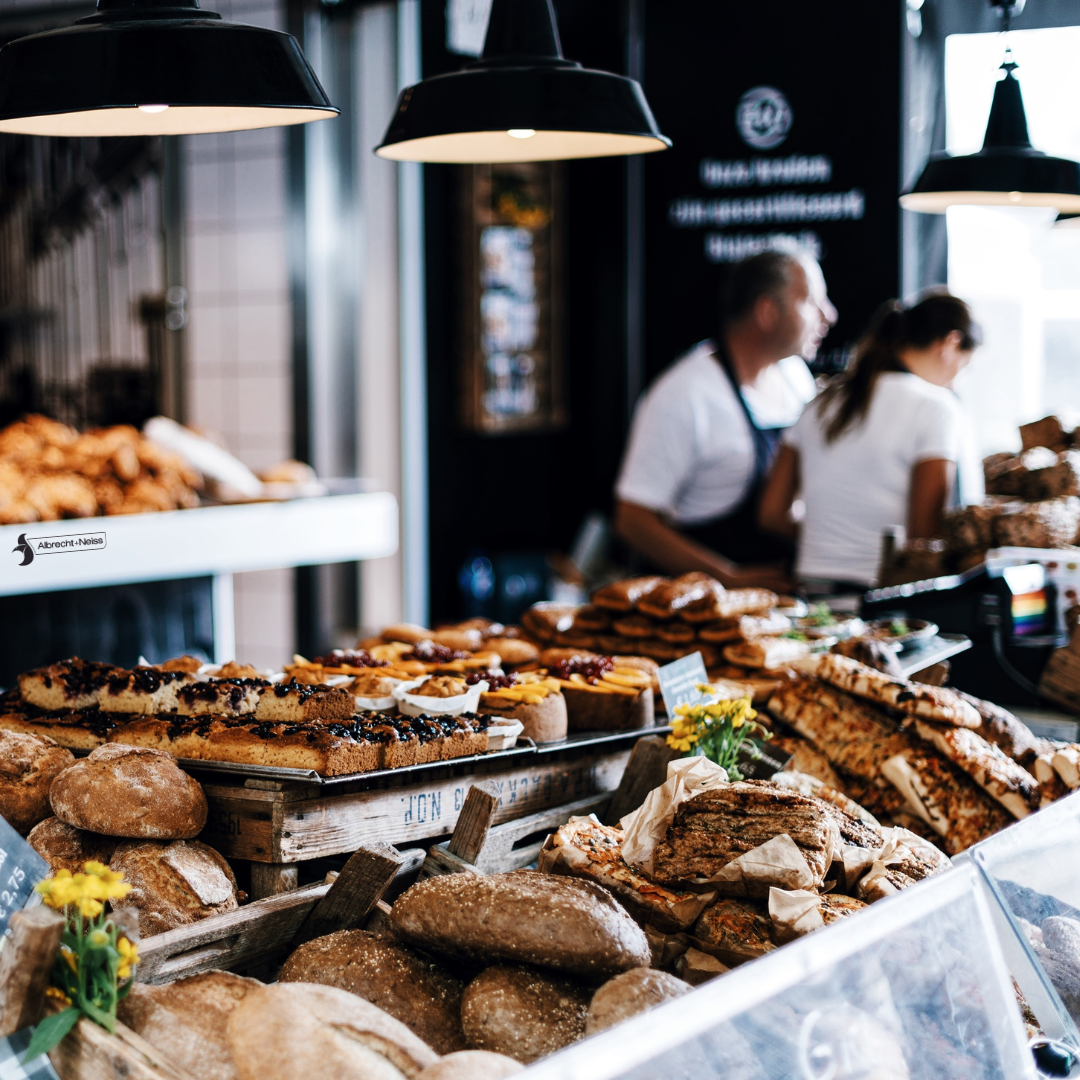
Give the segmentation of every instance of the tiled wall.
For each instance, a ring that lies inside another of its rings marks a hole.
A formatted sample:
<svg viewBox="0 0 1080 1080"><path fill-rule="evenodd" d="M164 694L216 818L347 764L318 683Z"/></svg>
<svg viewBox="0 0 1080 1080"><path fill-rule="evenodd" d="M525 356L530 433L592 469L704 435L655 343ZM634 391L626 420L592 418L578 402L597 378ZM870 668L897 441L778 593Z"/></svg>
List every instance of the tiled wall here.
<svg viewBox="0 0 1080 1080"><path fill-rule="evenodd" d="M185 139L187 238L188 335L187 422L220 432L231 451L256 472L292 455L290 355L290 316L286 254L286 136L283 128L191 137ZM236 650L239 658L260 665L278 665L292 656L295 635L291 569L244 574L235 576ZM205 4L227 19L284 30L284 7L272 0L214 0Z"/></svg>

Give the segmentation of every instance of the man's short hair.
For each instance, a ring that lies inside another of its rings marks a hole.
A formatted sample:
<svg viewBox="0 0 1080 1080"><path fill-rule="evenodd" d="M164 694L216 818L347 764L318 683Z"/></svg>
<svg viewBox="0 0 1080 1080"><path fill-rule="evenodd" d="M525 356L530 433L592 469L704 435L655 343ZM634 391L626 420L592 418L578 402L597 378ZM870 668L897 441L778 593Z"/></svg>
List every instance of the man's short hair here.
<svg viewBox="0 0 1080 1080"><path fill-rule="evenodd" d="M721 290L721 322L725 325L741 320L752 312L759 299L763 297L779 298L790 283L793 269L801 265L797 257L787 252L774 250L762 252L747 258L733 265Z"/></svg>

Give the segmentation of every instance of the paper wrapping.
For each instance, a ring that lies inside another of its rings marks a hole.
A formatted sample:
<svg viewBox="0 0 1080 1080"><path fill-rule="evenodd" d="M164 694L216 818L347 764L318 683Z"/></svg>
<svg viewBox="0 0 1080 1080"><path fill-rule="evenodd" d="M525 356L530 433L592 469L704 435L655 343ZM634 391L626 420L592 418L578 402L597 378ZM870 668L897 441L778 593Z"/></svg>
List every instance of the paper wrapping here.
<svg viewBox="0 0 1080 1080"><path fill-rule="evenodd" d="M777 942L781 944L821 928L825 925L820 909L820 896L815 892L803 889L787 890L771 886L768 895L768 906Z"/></svg>
<svg viewBox="0 0 1080 1080"><path fill-rule="evenodd" d="M628 864L638 867L648 874L652 873L655 848L665 836L678 806L689 798L727 783L728 776L725 770L702 755L674 760L668 764L667 778L664 784L650 792L641 807L621 819L620 824L624 831L622 854Z"/></svg>
<svg viewBox="0 0 1080 1080"><path fill-rule="evenodd" d="M778 835L731 861L709 880L721 895L737 897L763 898L770 895L774 887L792 890L812 890L817 882L802 852L787 833Z"/></svg>

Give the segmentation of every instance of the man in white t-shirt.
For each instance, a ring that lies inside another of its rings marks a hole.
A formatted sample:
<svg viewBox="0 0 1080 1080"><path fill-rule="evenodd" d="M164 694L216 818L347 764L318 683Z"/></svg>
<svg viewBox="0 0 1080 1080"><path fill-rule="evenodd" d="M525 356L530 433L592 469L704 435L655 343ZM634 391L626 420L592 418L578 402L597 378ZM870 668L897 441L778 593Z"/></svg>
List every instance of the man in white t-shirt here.
<svg viewBox="0 0 1080 1080"><path fill-rule="evenodd" d="M658 378L637 405L616 490L615 529L622 538L664 572L678 574L695 570L708 572L729 587L753 585L782 588L788 585L787 566L791 552L783 541L758 529L755 506L782 432L796 422L805 404L815 396L815 383L806 365L837 318L818 264L808 257L767 251L732 267L725 294L721 339L700 343Z"/></svg>

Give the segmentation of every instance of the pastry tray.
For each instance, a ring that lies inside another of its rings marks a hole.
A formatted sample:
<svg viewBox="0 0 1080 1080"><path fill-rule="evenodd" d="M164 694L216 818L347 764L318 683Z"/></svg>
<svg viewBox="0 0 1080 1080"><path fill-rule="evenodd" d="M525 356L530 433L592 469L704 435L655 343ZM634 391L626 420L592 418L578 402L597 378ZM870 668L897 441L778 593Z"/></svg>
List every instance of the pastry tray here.
<svg viewBox="0 0 1080 1080"><path fill-rule="evenodd" d="M635 740L645 735L662 735L672 730L668 724L618 731L575 733L558 742L537 745L530 739L520 736L516 746L509 749L408 766L332 776L324 776L312 770L251 765L237 763L178 758L178 763L187 770L204 773L228 774L256 780L297 782L327 787L364 780L385 779L429 771L450 766L469 765L499 759L548 754L613 743Z"/></svg>

